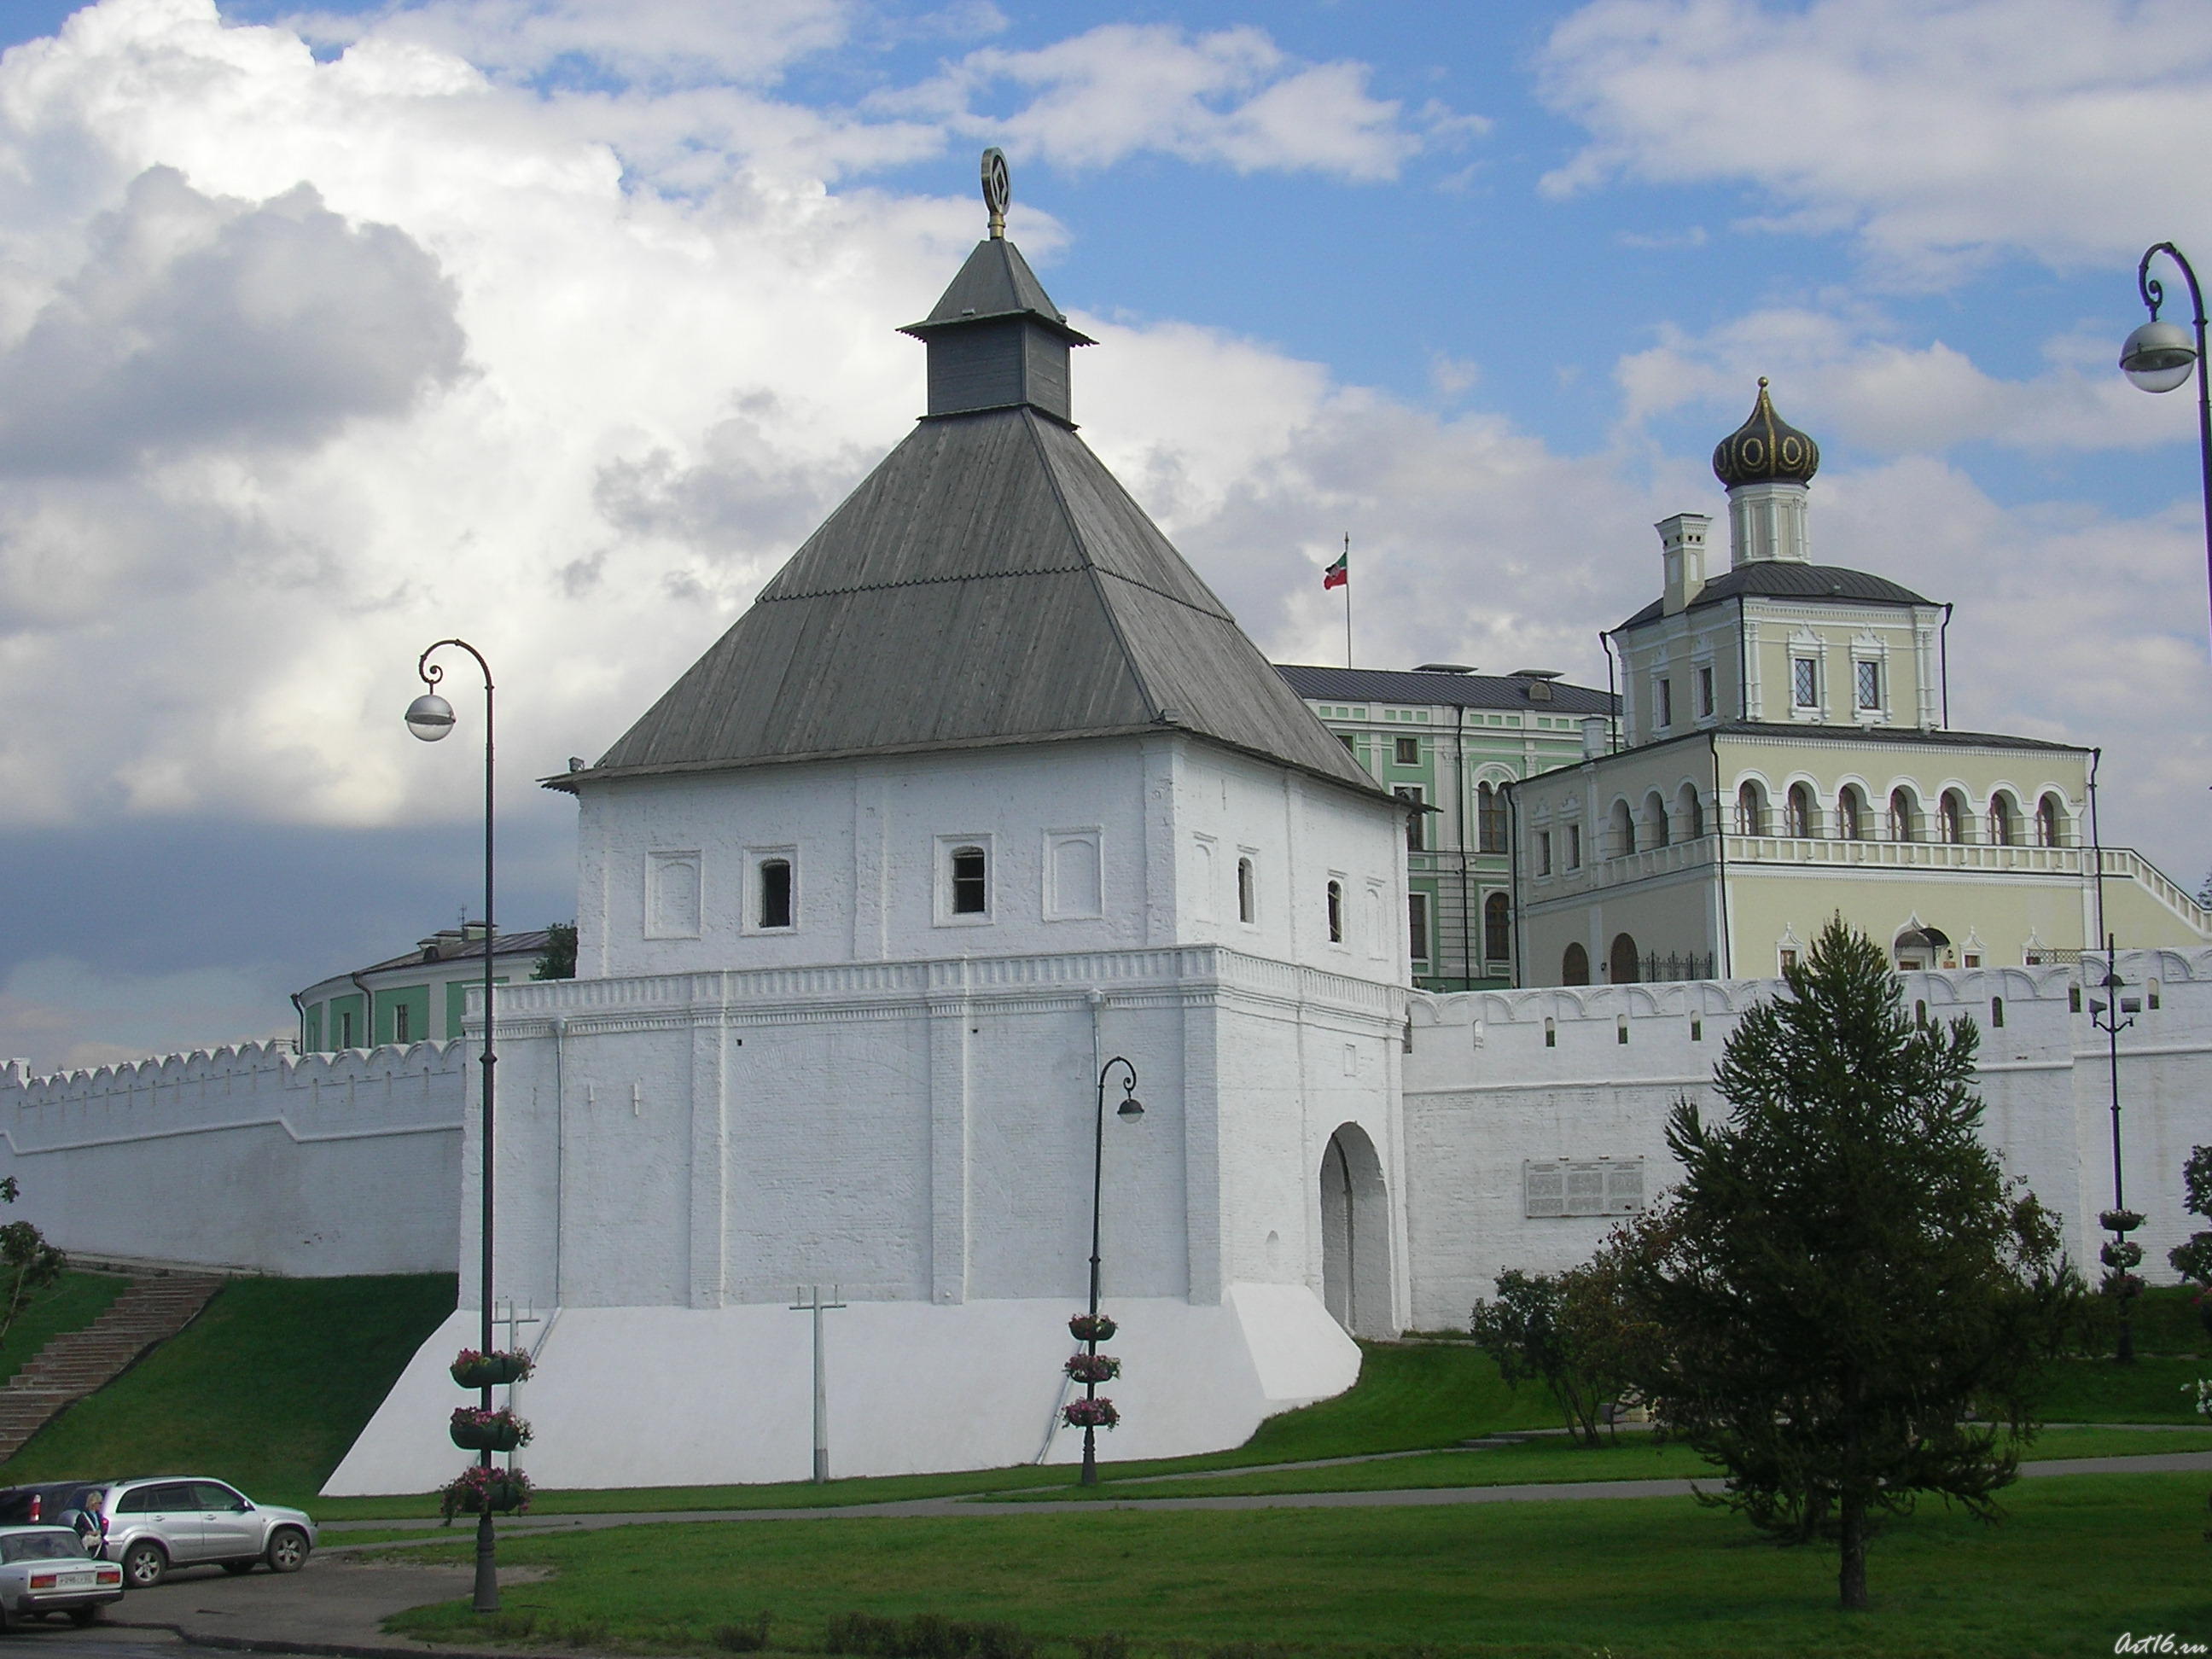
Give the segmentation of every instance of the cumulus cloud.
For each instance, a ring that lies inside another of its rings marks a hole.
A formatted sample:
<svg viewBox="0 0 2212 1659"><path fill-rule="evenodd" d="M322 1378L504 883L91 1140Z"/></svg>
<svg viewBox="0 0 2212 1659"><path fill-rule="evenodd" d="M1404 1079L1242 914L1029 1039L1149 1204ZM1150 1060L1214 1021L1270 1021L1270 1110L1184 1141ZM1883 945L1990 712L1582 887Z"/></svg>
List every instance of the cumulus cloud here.
<svg viewBox="0 0 2212 1659"><path fill-rule="evenodd" d="M321 43L349 44L369 37L421 44L497 73L522 78L613 76L645 79L664 85L771 82L794 61L843 40L858 8L849 0L746 0L746 3L701 6L694 0L428 0L428 3L389 3L362 12L308 12L292 21L303 34ZM988 14L958 9L945 18L945 26L988 29Z"/></svg>
<svg viewBox="0 0 2212 1659"><path fill-rule="evenodd" d="M1960 264L2002 249L2062 264L2111 260L2212 216L2212 185L2189 161L2212 148L2212 10L2185 0L1830 0L1790 8L1755 0L1601 0L1577 10L1551 33L1541 63L1549 101L1589 129L1591 142L1544 183L1556 195L1590 189L1613 179L1747 184L1764 194L1778 227L1854 233L1882 270L1905 282L1942 283L1960 275Z"/></svg>
<svg viewBox="0 0 2212 1659"><path fill-rule="evenodd" d="M1880 313L1779 307L1750 312L1699 335L1663 325L1657 344L1621 356L1614 371L1622 391L1621 419L1631 427L1683 407L1700 406L1719 413L1747 410L1756 378L1770 376L1778 405L1802 422L1818 424L1817 434L1886 453L1939 453L1958 444L1981 441L2029 449L2090 451L2170 442L2175 434L2172 409L2136 392L2112 369L2112 341L2073 333L2046 342L2045 370L2031 379L2008 380L1989 374L1963 352L1941 340L1903 343Z"/></svg>
<svg viewBox="0 0 2212 1659"><path fill-rule="evenodd" d="M421 247L391 225L350 225L328 210L308 183L259 205L201 195L172 167L155 166L131 183L118 208L96 217L86 238L85 258L0 361L0 471L32 474L104 471L150 453L188 451L240 443L283 449L314 446L352 417L400 416L427 390L459 374L464 347L453 288Z"/></svg>
<svg viewBox="0 0 2212 1659"><path fill-rule="evenodd" d="M1064 167L1096 169L1142 151L1160 151L1194 162L1226 165L1241 173L1313 171L1358 179L1390 179L1424 142L1396 102L1371 96L1368 66L1355 63L1304 64L1281 51L1263 30L1247 26L1197 33L1165 25L1111 24L1031 52L988 48L969 53L931 83L883 99L885 107L921 112L963 133L992 136ZM1447 139L1462 138L1478 124L1435 107L1424 112L1421 119Z"/></svg>

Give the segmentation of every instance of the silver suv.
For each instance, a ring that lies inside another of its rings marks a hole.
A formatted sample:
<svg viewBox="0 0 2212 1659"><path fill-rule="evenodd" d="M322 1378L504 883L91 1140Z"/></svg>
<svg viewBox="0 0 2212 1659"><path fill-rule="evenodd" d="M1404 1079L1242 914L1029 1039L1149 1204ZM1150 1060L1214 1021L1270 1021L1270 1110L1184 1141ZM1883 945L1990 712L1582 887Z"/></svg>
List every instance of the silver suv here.
<svg viewBox="0 0 2212 1659"><path fill-rule="evenodd" d="M102 1537L100 1556L122 1565L125 1584L134 1589L157 1585L172 1566L219 1564L232 1573L246 1573L260 1561L278 1573L299 1571L318 1539L316 1525L304 1511L258 1504L222 1481L202 1478L163 1477L111 1481L97 1499L95 1515Z"/></svg>

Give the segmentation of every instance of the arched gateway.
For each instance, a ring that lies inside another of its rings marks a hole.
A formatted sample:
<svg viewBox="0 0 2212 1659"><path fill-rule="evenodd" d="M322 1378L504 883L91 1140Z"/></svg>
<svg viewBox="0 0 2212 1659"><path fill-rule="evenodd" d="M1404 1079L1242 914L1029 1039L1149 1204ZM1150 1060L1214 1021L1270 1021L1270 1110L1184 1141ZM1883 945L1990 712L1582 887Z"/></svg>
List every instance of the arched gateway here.
<svg viewBox="0 0 2212 1659"><path fill-rule="evenodd" d="M1393 1336L1389 1201L1380 1159L1367 1133L1355 1124L1345 1124L1333 1134L1322 1157L1319 1177L1322 1238L1323 1302L1332 1317L1355 1336Z"/></svg>

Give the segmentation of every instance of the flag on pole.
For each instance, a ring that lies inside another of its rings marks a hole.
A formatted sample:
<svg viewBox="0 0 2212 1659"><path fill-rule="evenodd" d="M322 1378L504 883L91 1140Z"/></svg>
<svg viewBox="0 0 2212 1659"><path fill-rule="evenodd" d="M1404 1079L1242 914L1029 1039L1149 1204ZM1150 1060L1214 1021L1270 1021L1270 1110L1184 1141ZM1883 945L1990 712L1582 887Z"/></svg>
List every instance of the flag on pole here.
<svg viewBox="0 0 2212 1659"><path fill-rule="evenodd" d="M1346 551L1324 570L1323 586L1325 591L1348 586L1348 547Z"/></svg>

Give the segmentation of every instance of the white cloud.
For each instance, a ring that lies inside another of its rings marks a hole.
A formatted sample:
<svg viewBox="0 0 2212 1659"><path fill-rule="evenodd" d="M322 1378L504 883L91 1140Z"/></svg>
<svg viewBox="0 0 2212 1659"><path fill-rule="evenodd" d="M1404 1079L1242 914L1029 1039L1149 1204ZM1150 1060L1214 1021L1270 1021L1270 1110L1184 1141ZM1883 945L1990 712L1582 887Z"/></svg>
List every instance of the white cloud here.
<svg viewBox="0 0 2212 1659"><path fill-rule="evenodd" d="M1788 7L1751 0L1595 0L1553 30L1542 60L1549 101L1590 128L1593 141L1545 185L1564 194L1623 175L1658 181L1747 183L1774 204L1778 227L1854 231L1881 268L1905 281L1943 283L1960 274L1959 261L2004 249L2064 265L2133 256L2152 241L2212 230L2212 183L2193 162L2212 147L2212 9L2187 0L1830 0Z"/></svg>
<svg viewBox="0 0 2212 1659"><path fill-rule="evenodd" d="M530 79L570 70L648 80L664 86L770 83L795 60L838 44L847 34L857 9L851 0L744 0L744 3L701 5L695 0L429 0L429 4L390 3L363 13L307 12L289 21L318 43L350 43L369 37L422 45L499 74ZM989 27L988 7L981 13L956 9L942 16L946 28L981 31Z"/></svg>
<svg viewBox="0 0 2212 1659"><path fill-rule="evenodd" d="M1956 444L1983 441L2033 450L2098 450L2167 443L2176 436L2173 408L2133 389L2112 367L2115 343L2085 334L2069 334L2045 343L2045 371L2032 379L2011 381L1989 375L1964 354L1938 339L1918 346L1899 343L1879 315L1782 307L1750 313L1698 336L1664 327L1657 344L1621 357L1614 371L1624 394L1621 416L1632 426L1684 406L1703 406L1735 420L1748 410L1756 378L1768 375L1778 409L1820 439L1840 438L1875 452L1894 454L1939 453Z"/></svg>
<svg viewBox="0 0 2212 1659"><path fill-rule="evenodd" d="M1194 34L1167 25L1109 24L1036 51L987 48L968 54L933 82L883 99L884 107L924 113L951 128L1070 168L1100 168L1143 151L1161 151L1194 162L1226 165L1241 173L1314 171L1357 179L1391 179L1423 143L1395 102L1370 96L1367 65L1351 62L1308 64L1287 56L1259 28L1245 26ZM1476 125L1431 105L1419 118L1443 143L1462 143Z"/></svg>

